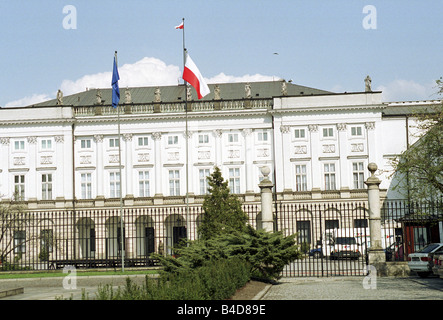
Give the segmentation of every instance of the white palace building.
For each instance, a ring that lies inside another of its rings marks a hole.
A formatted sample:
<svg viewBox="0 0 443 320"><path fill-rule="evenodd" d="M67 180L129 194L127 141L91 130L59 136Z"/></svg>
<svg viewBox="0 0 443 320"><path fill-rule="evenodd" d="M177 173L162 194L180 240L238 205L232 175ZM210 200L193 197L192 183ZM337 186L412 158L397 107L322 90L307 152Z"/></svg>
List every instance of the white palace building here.
<svg viewBox="0 0 443 320"><path fill-rule="evenodd" d="M377 175L382 181L380 186L384 199L404 199L402 195L392 189L390 160L415 142L412 109L436 104L442 101L382 102L382 93L369 90L351 93L335 93L302 86L284 81L210 84L211 93L198 101L194 89L186 91L184 86L123 88L118 112L111 105L111 89L93 89L22 108L0 108L0 203L9 204L14 197L28 212L48 216L41 219L39 232L49 234L46 246L51 258L117 256L120 251L120 195L124 214L125 255L129 257L156 251L170 251L180 237L196 238L195 228L191 223L198 225L202 202L208 186L206 179L216 165L220 168L233 193L238 194L245 206L253 205L249 215L259 215L261 167L270 167L275 201L295 204L367 202L367 191L364 181L369 177L368 165L371 161L378 165ZM34 231L16 232L13 236L16 244L29 239ZM32 247L44 246L41 239L35 243L14 248L14 252L30 252ZM62 236L72 232L72 239ZM40 247L34 254L43 253ZM120 125L121 141L117 133ZM57 222L63 216L64 222Z"/></svg>

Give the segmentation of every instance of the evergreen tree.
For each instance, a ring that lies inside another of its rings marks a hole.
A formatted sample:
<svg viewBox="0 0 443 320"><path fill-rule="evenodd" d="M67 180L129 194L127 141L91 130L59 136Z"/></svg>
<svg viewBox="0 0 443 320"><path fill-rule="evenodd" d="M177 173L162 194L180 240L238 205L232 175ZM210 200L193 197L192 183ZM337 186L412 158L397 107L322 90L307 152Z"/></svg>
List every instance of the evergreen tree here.
<svg viewBox="0 0 443 320"><path fill-rule="evenodd" d="M203 211L204 209L203 219L198 231L201 239L205 240L224 233L241 232L245 230L248 217L247 216L242 209L241 200L235 195L231 194L228 185L228 181L224 181L220 169L216 166L213 173L209 176L208 175L209 193L205 197L203 204Z"/></svg>

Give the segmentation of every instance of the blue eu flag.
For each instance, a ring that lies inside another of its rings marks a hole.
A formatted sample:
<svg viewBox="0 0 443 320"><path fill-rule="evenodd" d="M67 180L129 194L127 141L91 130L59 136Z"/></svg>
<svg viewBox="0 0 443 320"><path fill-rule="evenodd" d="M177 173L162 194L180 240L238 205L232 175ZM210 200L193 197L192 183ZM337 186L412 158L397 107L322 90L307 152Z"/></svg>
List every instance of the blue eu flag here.
<svg viewBox="0 0 443 320"><path fill-rule="evenodd" d="M120 93L118 84L119 76L116 62L116 58L114 57L113 73L112 78L112 104L113 108L117 108L120 98Z"/></svg>

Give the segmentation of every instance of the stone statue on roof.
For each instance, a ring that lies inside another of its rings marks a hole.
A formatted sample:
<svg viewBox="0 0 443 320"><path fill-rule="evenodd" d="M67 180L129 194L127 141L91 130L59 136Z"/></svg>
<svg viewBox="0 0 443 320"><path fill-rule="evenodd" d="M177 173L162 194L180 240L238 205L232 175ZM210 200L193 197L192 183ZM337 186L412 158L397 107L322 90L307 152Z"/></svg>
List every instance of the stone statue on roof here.
<svg viewBox="0 0 443 320"><path fill-rule="evenodd" d="M190 85L187 85L187 92L186 90L187 97L187 101L191 101L192 100L192 96L191 87Z"/></svg>
<svg viewBox="0 0 443 320"><path fill-rule="evenodd" d="M98 105L102 105L103 101L102 100L102 94L100 89L97 89L96 94L96 104Z"/></svg>
<svg viewBox="0 0 443 320"><path fill-rule="evenodd" d="M132 99L131 92L128 87L127 89L126 87L125 92L125 103L128 104L132 103Z"/></svg>
<svg viewBox="0 0 443 320"><path fill-rule="evenodd" d="M251 90L251 86L249 82L245 85L245 92L246 98L251 98L252 96Z"/></svg>
<svg viewBox="0 0 443 320"><path fill-rule="evenodd" d="M57 105L63 105L63 93L60 89L57 91L57 95L56 97L57 101Z"/></svg>
<svg viewBox="0 0 443 320"><path fill-rule="evenodd" d="M281 94L282 96L286 96L287 94L287 85L285 80L282 81Z"/></svg>
<svg viewBox="0 0 443 320"><path fill-rule="evenodd" d="M218 84L216 86L215 84L214 93L214 99L216 100L220 100L221 98L220 92L220 88Z"/></svg>
<svg viewBox="0 0 443 320"><path fill-rule="evenodd" d="M156 87L155 92L155 102L161 102L161 91L159 87Z"/></svg>
<svg viewBox="0 0 443 320"><path fill-rule="evenodd" d="M372 80L371 79L369 75L367 75L367 77L365 79L365 92L372 92L371 85Z"/></svg>

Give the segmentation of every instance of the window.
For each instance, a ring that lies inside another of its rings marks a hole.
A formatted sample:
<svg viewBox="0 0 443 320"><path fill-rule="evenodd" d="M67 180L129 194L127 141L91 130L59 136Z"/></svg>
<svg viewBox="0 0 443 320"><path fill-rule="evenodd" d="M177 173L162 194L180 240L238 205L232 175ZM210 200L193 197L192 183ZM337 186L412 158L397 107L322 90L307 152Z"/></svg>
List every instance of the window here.
<svg viewBox="0 0 443 320"><path fill-rule="evenodd" d="M110 196L111 198L115 198L120 197L120 173L118 172L110 172Z"/></svg>
<svg viewBox="0 0 443 320"><path fill-rule="evenodd" d="M43 253L47 254L53 251L53 245L54 241L53 234L53 230L51 229L45 229L41 231L40 238L40 252L45 252Z"/></svg>
<svg viewBox="0 0 443 320"><path fill-rule="evenodd" d="M332 220L325 220L325 230L335 229L339 229L339 221L338 219L334 219Z"/></svg>
<svg viewBox="0 0 443 320"><path fill-rule="evenodd" d="M263 142L267 142L268 140L268 132L264 131L262 132L258 132L257 136L258 140L258 141Z"/></svg>
<svg viewBox="0 0 443 320"><path fill-rule="evenodd" d="M328 164L324 164L324 176L325 186L325 190L336 190L335 168L335 164L334 163L330 163Z"/></svg>
<svg viewBox="0 0 443 320"><path fill-rule="evenodd" d="M15 151L19 151L24 150L25 146L25 141L23 140L19 140L14 142L14 149Z"/></svg>
<svg viewBox="0 0 443 320"><path fill-rule="evenodd" d="M354 219L354 228L368 228L368 219Z"/></svg>
<svg viewBox="0 0 443 320"><path fill-rule="evenodd" d="M150 186L149 171L139 171L139 196L142 197L148 197L150 193Z"/></svg>
<svg viewBox="0 0 443 320"><path fill-rule="evenodd" d="M295 191L307 191L307 174L306 165L296 165L295 168L295 177L296 187Z"/></svg>
<svg viewBox="0 0 443 320"><path fill-rule="evenodd" d="M18 200L24 200L25 198L25 176L23 175L15 175L14 178L14 195L17 201Z"/></svg>
<svg viewBox="0 0 443 320"><path fill-rule="evenodd" d="M311 243L311 225L310 221L297 221L296 224L296 230L298 237L298 243L302 245L303 246L305 246Z"/></svg>
<svg viewBox="0 0 443 320"><path fill-rule="evenodd" d="M18 230L14 232L14 253L18 254L21 253L25 253L26 251L26 231L22 230Z"/></svg>
<svg viewBox="0 0 443 320"><path fill-rule="evenodd" d="M323 137L333 137L333 128L323 128Z"/></svg>
<svg viewBox="0 0 443 320"><path fill-rule="evenodd" d="M208 193L209 184L207 178L210 174L210 170L208 169L200 169L199 172L199 178L200 190L200 194L203 195Z"/></svg>
<svg viewBox="0 0 443 320"><path fill-rule="evenodd" d="M170 196L176 196L180 195L180 174L179 170L169 170L169 182Z"/></svg>
<svg viewBox="0 0 443 320"><path fill-rule="evenodd" d="M149 141L148 137L139 137L138 140L138 146L142 147L144 146L148 146L148 141Z"/></svg>
<svg viewBox="0 0 443 320"><path fill-rule="evenodd" d="M177 145L178 143L178 136L169 136L168 139L168 145Z"/></svg>
<svg viewBox="0 0 443 320"><path fill-rule="evenodd" d="M42 174L42 200L51 200L52 198L52 174Z"/></svg>
<svg viewBox="0 0 443 320"><path fill-rule="evenodd" d="M81 174L81 193L82 199L91 199L92 197L91 178L91 173L85 173Z"/></svg>
<svg viewBox="0 0 443 320"><path fill-rule="evenodd" d="M209 135L207 134L199 134L199 144L208 144L209 142Z"/></svg>
<svg viewBox="0 0 443 320"><path fill-rule="evenodd" d="M41 149L44 150L48 150L52 149L52 140L50 139L42 139L41 142Z"/></svg>
<svg viewBox="0 0 443 320"><path fill-rule="evenodd" d="M238 134L236 133L229 133L228 136L228 142L231 143L237 143L238 141Z"/></svg>
<svg viewBox="0 0 443 320"><path fill-rule="evenodd" d="M300 139L305 138L305 129L295 129L294 132L294 138L296 139Z"/></svg>
<svg viewBox="0 0 443 320"><path fill-rule="evenodd" d="M364 189L364 163L362 162L355 162L351 165L353 165L353 181L354 189Z"/></svg>
<svg viewBox="0 0 443 320"><path fill-rule="evenodd" d="M362 136L362 127L358 126L359 127L351 127L351 136Z"/></svg>
<svg viewBox="0 0 443 320"><path fill-rule="evenodd" d="M109 141L109 147L111 148L115 148L119 147L119 138L110 138Z"/></svg>
<svg viewBox="0 0 443 320"><path fill-rule="evenodd" d="M240 192L240 169L238 168L230 168L229 171L229 184L230 192L232 193L239 194Z"/></svg>
<svg viewBox="0 0 443 320"><path fill-rule="evenodd" d="M81 139L80 141L80 145L81 149L90 149L91 147L91 139Z"/></svg>

